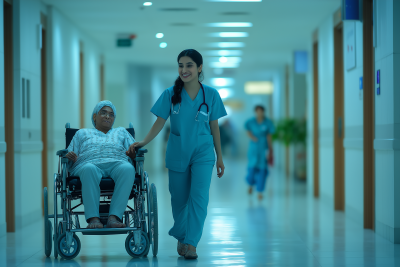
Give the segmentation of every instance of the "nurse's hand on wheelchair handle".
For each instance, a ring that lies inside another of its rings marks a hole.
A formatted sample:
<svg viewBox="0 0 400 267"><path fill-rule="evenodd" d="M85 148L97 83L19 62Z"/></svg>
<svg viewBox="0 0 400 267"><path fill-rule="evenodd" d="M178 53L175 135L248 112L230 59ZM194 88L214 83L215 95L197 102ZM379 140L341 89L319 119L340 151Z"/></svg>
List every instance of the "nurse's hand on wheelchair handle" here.
<svg viewBox="0 0 400 267"><path fill-rule="evenodd" d="M68 153L64 156L75 163L77 160L78 156L72 151Z"/></svg>
<svg viewBox="0 0 400 267"><path fill-rule="evenodd" d="M223 162L222 159L221 160L217 160L217 166L216 164L217 170L217 175L220 179L224 174L225 167Z"/></svg>
<svg viewBox="0 0 400 267"><path fill-rule="evenodd" d="M139 142L136 142L131 145L130 146L127 152L131 154L137 155L136 154L135 149L137 149L142 147L146 144L143 144L143 141Z"/></svg>

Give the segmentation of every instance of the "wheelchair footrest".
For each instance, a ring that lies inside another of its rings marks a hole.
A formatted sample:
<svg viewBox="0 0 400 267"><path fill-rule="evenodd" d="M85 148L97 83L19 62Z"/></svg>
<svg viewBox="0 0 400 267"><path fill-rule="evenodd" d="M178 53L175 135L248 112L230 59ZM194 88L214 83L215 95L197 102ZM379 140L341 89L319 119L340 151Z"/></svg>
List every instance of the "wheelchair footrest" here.
<svg viewBox="0 0 400 267"><path fill-rule="evenodd" d="M89 229L85 228L77 229L72 229L71 232L80 232L84 235L111 235L122 234L126 234L130 231L138 230L136 229L138 228L129 227L125 227L127 228L103 228Z"/></svg>

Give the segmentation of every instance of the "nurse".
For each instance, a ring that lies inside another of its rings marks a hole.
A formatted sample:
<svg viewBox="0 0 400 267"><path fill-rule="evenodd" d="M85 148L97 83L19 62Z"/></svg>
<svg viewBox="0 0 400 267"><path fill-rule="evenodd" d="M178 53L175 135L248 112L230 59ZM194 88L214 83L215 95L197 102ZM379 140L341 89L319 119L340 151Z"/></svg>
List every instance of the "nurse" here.
<svg viewBox="0 0 400 267"><path fill-rule="evenodd" d="M245 124L245 128L251 140L250 141L248 153L248 173L246 180L249 185L249 194L252 194L254 184L255 184L259 200L262 200L263 196L262 193L265 189L265 185L268 174L268 164L267 160L269 161L273 155L272 140L271 134L273 134L275 130L274 126L271 120L265 117L265 109L262 105L255 106L255 117L248 120Z"/></svg>
<svg viewBox="0 0 400 267"><path fill-rule="evenodd" d="M151 109L152 113L158 118L143 141L134 143L130 149L137 147L143 147L155 138L164 126L166 120L170 118L171 129L168 141L166 155L166 166L169 170L169 186L174 224L168 233L178 240L177 250L179 255L183 256L187 259L197 259L196 247L202 235L203 228L206 217L209 198L209 191L213 167L215 163L215 150L217 157L216 165L218 178L222 177L225 169L222 158L220 136L218 124L218 119L227 115L223 103L217 90L206 85L201 84L203 61L201 54L193 49L188 49L181 52L177 57L179 77L175 80L175 85L165 90Z"/></svg>

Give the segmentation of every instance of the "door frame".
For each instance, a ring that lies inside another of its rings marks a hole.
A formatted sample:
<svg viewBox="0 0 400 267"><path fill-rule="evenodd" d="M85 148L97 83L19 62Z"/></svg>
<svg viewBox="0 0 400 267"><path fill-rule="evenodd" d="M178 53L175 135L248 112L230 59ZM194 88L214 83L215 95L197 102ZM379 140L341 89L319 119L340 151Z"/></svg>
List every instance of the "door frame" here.
<svg viewBox="0 0 400 267"><path fill-rule="evenodd" d="M375 112L374 94L375 90L374 69L374 58L373 35L373 21L372 17L373 7L373 0L364 0L363 5L363 88L364 92L363 103L363 160L364 182L364 228L369 229L375 229L375 153L373 144L375 135L375 120L374 116Z"/></svg>
<svg viewBox="0 0 400 267"><path fill-rule="evenodd" d="M334 138L333 136L334 144L334 209L344 211L345 207L345 179L344 181L345 156L343 143L344 137L344 76L343 51L343 23L339 22L334 28Z"/></svg>
<svg viewBox="0 0 400 267"><path fill-rule="evenodd" d="M79 64L80 78L80 86L79 90L80 94L80 127L81 129L85 127L85 103L84 84L84 57L83 46L83 42L80 42Z"/></svg>
<svg viewBox="0 0 400 267"><path fill-rule="evenodd" d="M6 216L7 232L15 232L15 184L14 144L14 88L13 79L14 75L13 66L13 8L11 4L5 1L3 2L4 12L4 68L4 96L5 104L4 102L5 112L5 141L7 145L7 150L5 154L5 173L6 177L5 181L6 205Z"/></svg>
<svg viewBox="0 0 400 267"><path fill-rule="evenodd" d="M48 171L47 173L48 167L48 146L47 123L48 119L47 116L48 112L47 111L47 74L46 70L47 66L46 61L46 55L47 51L46 42L46 17L41 12L41 25L42 23L41 32L41 65L41 137L43 145L42 156L42 187L48 187ZM44 207L44 199L42 196L42 207ZM42 212L44 215L44 208Z"/></svg>
<svg viewBox="0 0 400 267"><path fill-rule="evenodd" d="M313 45L313 158L313 171L314 197L317 198L319 197L319 89L318 56L318 40Z"/></svg>

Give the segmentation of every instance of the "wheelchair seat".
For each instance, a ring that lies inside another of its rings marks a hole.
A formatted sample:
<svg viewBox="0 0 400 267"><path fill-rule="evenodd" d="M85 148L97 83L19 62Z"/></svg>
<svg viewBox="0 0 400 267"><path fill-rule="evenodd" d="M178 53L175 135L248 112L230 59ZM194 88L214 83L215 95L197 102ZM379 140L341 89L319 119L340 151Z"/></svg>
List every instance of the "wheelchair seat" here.
<svg viewBox="0 0 400 267"><path fill-rule="evenodd" d="M70 176L66 178L67 184L67 186L70 191L72 195L81 195L82 184L80 180L80 177L74 176ZM100 188L101 192L113 192L114 190L115 185L114 180L110 177L103 177L101 180L100 184ZM139 185L141 180L141 179L140 175L135 175L135 179L134 184ZM132 189L129 198L130 199L132 199L134 195L133 187Z"/></svg>

